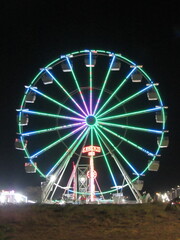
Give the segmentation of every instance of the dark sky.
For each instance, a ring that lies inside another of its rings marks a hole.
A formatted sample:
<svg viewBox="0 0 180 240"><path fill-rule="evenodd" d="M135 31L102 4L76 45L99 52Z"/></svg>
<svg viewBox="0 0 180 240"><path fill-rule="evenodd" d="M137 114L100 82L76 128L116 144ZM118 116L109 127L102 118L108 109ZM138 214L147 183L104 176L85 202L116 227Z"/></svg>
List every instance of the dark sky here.
<svg viewBox="0 0 180 240"><path fill-rule="evenodd" d="M14 140L16 137L17 128L16 117L16 110L19 106L24 92L24 85L27 85L37 73L39 69L60 55L66 53L73 51L87 49L102 49L121 53L125 56L138 64L143 64L145 71L160 84L159 89L165 103L168 107L167 129L169 130L170 143L168 149L163 150L161 160L161 164L159 172L148 174L145 178L145 182L147 190L156 191L173 187L180 183L180 163L178 150L180 141L179 133L179 83L180 53L180 13L177 1L142 1L133 1L132 3L124 1L98 1L94 2L82 1L29 1L16 0L12 1L1 1L0 17L1 19L0 42L1 67L0 82L0 87L1 91L0 96L1 121L0 130L1 135L0 148L0 189L5 188L21 188L28 185L34 185L39 184L39 177L25 174L23 165L24 161L22 152L14 150Z"/></svg>

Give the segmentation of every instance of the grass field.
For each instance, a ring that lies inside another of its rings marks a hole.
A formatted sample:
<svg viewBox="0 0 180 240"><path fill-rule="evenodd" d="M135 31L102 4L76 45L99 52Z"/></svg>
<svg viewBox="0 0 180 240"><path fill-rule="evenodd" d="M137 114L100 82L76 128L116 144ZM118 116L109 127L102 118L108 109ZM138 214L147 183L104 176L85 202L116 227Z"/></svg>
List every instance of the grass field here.
<svg viewBox="0 0 180 240"><path fill-rule="evenodd" d="M166 210L166 205L162 204L153 203L149 204L127 205L68 205L64 206L56 205L19 205L0 206L0 240L127 240L180 240L180 212L179 208L167 211Z"/></svg>

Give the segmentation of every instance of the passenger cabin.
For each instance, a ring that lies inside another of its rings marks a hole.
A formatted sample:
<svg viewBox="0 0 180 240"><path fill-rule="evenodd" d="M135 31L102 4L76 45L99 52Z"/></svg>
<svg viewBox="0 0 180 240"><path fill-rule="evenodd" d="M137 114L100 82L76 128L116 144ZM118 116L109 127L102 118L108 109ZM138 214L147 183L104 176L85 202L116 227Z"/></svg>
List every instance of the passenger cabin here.
<svg viewBox="0 0 180 240"><path fill-rule="evenodd" d="M90 57L89 56L85 56L85 66L88 67L95 67L96 61L97 56L93 54L91 56L91 65L90 62Z"/></svg>
<svg viewBox="0 0 180 240"><path fill-rule="evenodd" d="M156 112L156 114L155 118L157 123L163 123L163 116L162 111L158 111L160 112Z"/></svg>
<svg viewBox="0 0 180 240"><path fill-rule="evenodd" d="M36 173L37 164L38 163L34 162L34 166L32 163L28 162L26 162L24 166L25 166L25 169L26 173Z"/></svg>
<svg viewBox="0 0 180 240"><path fill-rule="evenodd" d="M42 81L44 84L45 85L52 84L53 82L53 78L48 74L44 74L42 77Z"/></svg>
<svg viewBox="0 0 180 240"><path fill-rule="evenodd" d="M162 138L158 137L157 138L157 143L160 148L164 148L168 147L169 143L169 138L170 137L166 136L162 139L161 145L160 143L160 139Z"/></svg>
<svg viewBox="0 0 180 240"><path fill-rule="evenodd" d="M17 120L19 125L24 126L28 125L29 119L29 118L28 114L21 113L20 121L19 119L19 115L17 116Z"/></svg>
<svg viewBox="0 0 180 240"><path fill-rule="evenodd" d="M142 77L143 77L141 73L138 71L134 71L131 75L132 82L141 82L142 81Z"/></svg>
<svg viewBox="0 0 180 240"><path fill-rule="evenodd" d="M115 60L112 65L111 70L112 71L119 71L121 67L121 62L119 60Z"/></svg>
<svg viewBox="0 0 180 240"><path fill-rule="evenodd" d="M160 166L160 162L158 161L153 161L151 165L149 165L148 169L150 171L158 171ZM148 164L150 164L151 161L149 159Z"/></svg>
<svg viewBox="0 0 180 240"><path fill-rule="evenodd" d="M67 61L63 61L62 63L61 61L61 67L64 73L65 72L71 72L71 68ZM71 65L72 67L72 63L70 63Z"/></svg>
<svg viewBox="0 0 180 240"><path fill-rule="evenodd" d="M29 141L25 140L24 141L23 143L20 139L16 138L18 139L15 139L15 148L18 150L25 150L27 146L27 142Z"/></svg>
<svg viewBox="0 0 180 240"><path fill-rule="evenodd" d="M133 182L135 188L139 191L141 191L143 187L144 183L144 181L143 180L139 180L139 179Z"/></svg>
<svg viewBox="0 0 180 240"><path fill-rule="evenodd" d="M29 91L26 95L25 102L28 103L34 103L36 99L36 93L31 91Z"/></svg>
<svg viewBox="0 0 180 240"><path fill-rule="evenodd" d="M157 100L158 98L157 94L155 90L156 89L151 88L147 93L148 100Z"/></svg>

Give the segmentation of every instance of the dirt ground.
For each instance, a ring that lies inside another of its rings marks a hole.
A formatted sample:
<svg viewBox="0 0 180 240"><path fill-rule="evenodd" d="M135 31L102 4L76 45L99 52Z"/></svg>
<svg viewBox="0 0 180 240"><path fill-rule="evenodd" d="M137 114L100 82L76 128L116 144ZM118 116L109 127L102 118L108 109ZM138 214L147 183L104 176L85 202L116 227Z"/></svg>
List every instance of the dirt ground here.
<svg viewBox="0 0 180 240"><path fill-rule="evenodd" d="M64 206L56 205L18 205L0 206L0 240L81 240L133 240L180 240L180 210L177 208L166 210L166 205L151 203L152 204L124 205L68 205Z"/></svg>

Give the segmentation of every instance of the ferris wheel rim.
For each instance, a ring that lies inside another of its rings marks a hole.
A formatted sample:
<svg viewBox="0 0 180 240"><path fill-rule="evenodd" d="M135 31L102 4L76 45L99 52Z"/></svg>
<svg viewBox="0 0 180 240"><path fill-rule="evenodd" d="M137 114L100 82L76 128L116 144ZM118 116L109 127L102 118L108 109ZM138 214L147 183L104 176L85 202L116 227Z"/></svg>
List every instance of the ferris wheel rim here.
<svg viewBox="0 0 180 240"><path fill-rule="evenodd" d="M30 86L27 87L24 97L21 103L21 105L19 117L19 123L21 119L21 113L25 108L26 104L25 102L25 98L27 94L30 90L36 91L38 90L32 89L39 80L41 75L44 71L44 70L55 66L59 64L67 58L71 57L71 55L76 55L77 53L77 57L81 56L82 54L85 55L95 52L103 55L104 56L110 55L118 58L122 61L137 68L139 72L141 72L144 77L149 81L150 85L152 85L158 96L159 105L160 105L163 117L163 119L161 137L160 141L162 141L162 140L164 136L165 124L165 120L164 105L163 105L161 97L158 90L150 78L146 73L141 67L137 66L133 62L119 54L116 54L108 51L98 50L83 50L85 51L80 51L75 54L75 53L66 54L65 56L58 58L50 63L44 68L40 70L40 71L31 82ZM21 136L20 138L23 144L24 142L23 131L23 127L19 125L19 132ZM151 163L155 160L160 150L160 146L158 146L157 149L152 158ZM136 177L131 181L135 181L141 175L145 173L150 165L149 163L146 168ZM30 162L34 165L33 158L35 157L31 157L26 149L25 152L26 156L30 158ZM37 168L38 172L44 177L47 177L41 171L41 170ZM79 117L83 119L84 114L83 115L82 111L78 117ZM100 133L101 133L101 129L100 131L99 128L95 130L99 132ZM86 111L84 110L85 111L88 117L88 112L86 108ZM102 117L102 114L98 115ZM96 104L97 108L98 110L98 106ZM82 87L79 88L82 89ZM105 91L105 90L106 89L102 90ZM101 128L102 130L102 125Z"/></svg>

